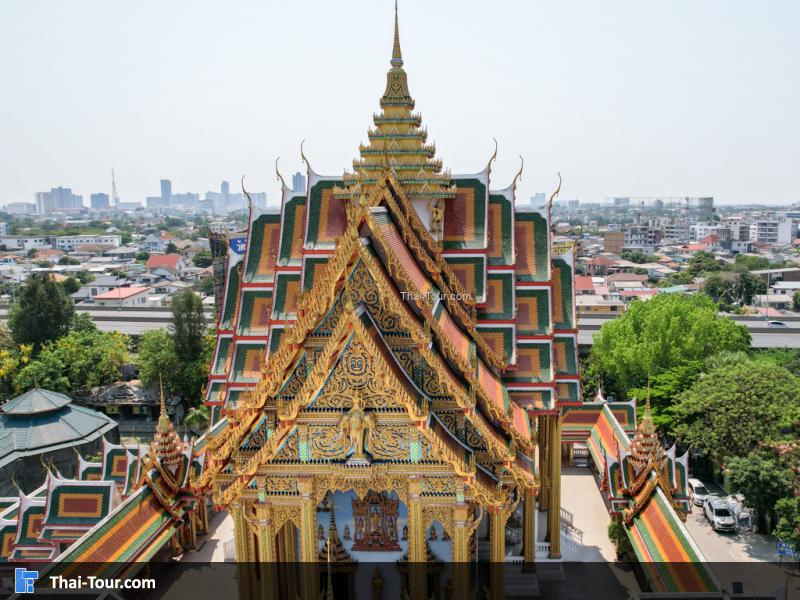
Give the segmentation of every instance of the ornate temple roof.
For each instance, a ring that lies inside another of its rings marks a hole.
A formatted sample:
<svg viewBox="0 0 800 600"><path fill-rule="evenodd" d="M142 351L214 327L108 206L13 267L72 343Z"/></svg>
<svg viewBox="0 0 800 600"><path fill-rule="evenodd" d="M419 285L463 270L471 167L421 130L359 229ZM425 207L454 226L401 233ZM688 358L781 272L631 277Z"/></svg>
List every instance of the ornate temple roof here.
<svg viewBox="0 0 800 600"><path fill-rule="evenodd" d="M181 461L184 445L174 428L166 410L165 400L162 386L160 401L160 414L154 436L151 445L156 457L160 460L162 465L172 467L176 465Z"/></svg>
<svg viewBox="0 0 800 600"><path fill-rule="evenodd" d="M635 432L630 444L629 451L629 459L637 474L649 464L655 465L663 455L664 450L656 432L656 429L651 416L650 400L648 396L646 403L644 415Z"/></svg>
<svg viewBox="0 0 800 600"><path fill-rule="evenodd" d="M421 127L421 116L413 111L415 102L410 93L401 51L398 13L395 5L395 15L393 48L385 91L380 100L381 112L373 116L374 127L368 131L369 144L359 146L360 158L353 161L354 173L345 173L344 178L345 189L337 189L336 196L343 198L356 198L377 183L383 170L390 168L410 195L417 198L440 199L455 197L455 187L451 182L449 173L442 171L442 161L435 158L435 145L427 143L427 131Z"/></svg>

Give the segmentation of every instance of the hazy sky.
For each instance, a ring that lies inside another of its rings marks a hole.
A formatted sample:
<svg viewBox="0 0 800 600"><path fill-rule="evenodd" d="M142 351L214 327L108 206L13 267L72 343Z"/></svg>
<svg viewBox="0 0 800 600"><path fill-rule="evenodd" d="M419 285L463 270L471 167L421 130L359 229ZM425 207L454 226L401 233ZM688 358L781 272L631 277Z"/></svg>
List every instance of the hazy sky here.
<svg viewBox="0 0 800 600"><path fill-rule="evenodd" d="M496 187L505 187L517 170L519 153L525 157L525 172L517 192L522 196L553 189L559 169L564 177L563 196L595 201L609 195L714 195L719 203L758 201L787 203L800 200L800 8L798 0L542 1L400 0L401 39L410 88L440 156L453 173L477 172L485 166L497 137L500 151L492 176ZM391 53L392 0L216 1L3 0L0 4L0 202L33 201L34 192L64 184L85 195L110 189L109 169L114 165L123 201L159 194L159 178L171 178L174 192L216 190L225 178L238 190L238 177L247 173L249 189L278 195L272 162L279 156L285 176L302 168L298 144L306 137L306 152L317 173L340 174L356 154L383 91Z"/></svg>

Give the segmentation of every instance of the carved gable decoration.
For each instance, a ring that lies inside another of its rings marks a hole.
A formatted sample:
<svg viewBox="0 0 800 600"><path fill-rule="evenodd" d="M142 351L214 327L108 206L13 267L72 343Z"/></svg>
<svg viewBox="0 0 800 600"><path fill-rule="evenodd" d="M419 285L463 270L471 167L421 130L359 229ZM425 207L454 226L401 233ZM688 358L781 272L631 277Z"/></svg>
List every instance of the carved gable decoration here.
<svg viewBox="0 0 800 600"><path fill-rule="evenodd" d="M373 409L402 408L393 389L388 372L377 357L371 354L363 340L354 337L338 362L321 393L312 405L316 408L332 408L349 409L353 407L353 402L356 395L360 396L366 410Z"/></svg>

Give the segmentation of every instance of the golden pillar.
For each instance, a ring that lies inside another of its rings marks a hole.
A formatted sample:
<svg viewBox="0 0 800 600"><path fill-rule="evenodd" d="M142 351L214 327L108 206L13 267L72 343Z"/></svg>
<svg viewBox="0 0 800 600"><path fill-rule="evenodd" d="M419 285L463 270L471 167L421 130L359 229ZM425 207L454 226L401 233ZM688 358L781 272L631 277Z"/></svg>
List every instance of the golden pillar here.
<svg viewBox="0 0 800 600"><path fill-rule="evenodd" d="M314 479L309 477L298 478L298 487L301 497L300 559L302 563L304 598L317 598L319 584L317 571L318 547L316 536L316 514L317 504L314 494Z"/></svg>
<svg viewBox="0 0 800 600"><path fill-rule="evenodd" d="M535 564L536 541L536 492L535 488L528 488L525 492L523 503L523 543L524 563L531 565Z"/></svg>
<svg viewBox="0 0 800 600"><path fill-rule="evenodd" d="M545 512L548 508L550 479L550 461L549 456L550 452L549 433L549 418L545 415L538 416L539 433L538 446L539 464L539 468L541 484L540 495L540 509Z"/></svg>
<svg viewBox="0 0 800 600"><path fill-rule="evenodd" d="M508 511L499 507L489 507L490 529L490 534L489 536L491 547L490 559L492 563L505 563L505 528L509 513Z"/></svg>
<svg viewBox="0 0 800 600"><path fill-rule="evenodd" d="M413 598L426 598L426 583L425 565L427 557L426 532L421 502L422 486L422 479L418 477L410 477L409 483L408 522L409 529L408 552L409 574L409 595Z"/></svg>
<svg viewBox="0 0 800 600"><path fill-rule="evenodd" d="M238 586L239 596L240 600L251 600L253 596L252 591L252 584L248 563L253 563L252 558L249 554L249 545L248 541L249 533L249 526L245 519L244 508L238 501L230 506L234 524L237 567Z"/></svg>
<svg viewBox="0 0 800 600"><path fill-rule="evenodd" d="M272 517L270 504L260 502L255 505L256 515L256 532L258 551L260 587L260 594L261 600L272 600L278 597L276 588L277 578L276 564L277 556L275 540L276 536L272 526Z"/></svg>
<svg viewBox="0 0 800 600"><path fill-rule="evenodd" d="M452 598L468 598L470 593L469 576L470 550L469 546L472 529L468 526L469 510L467 505L457 503L453 508L452 556L453 568L452 580L453 584Z"/></svg>
<svg viewBox="0 0 800 600"><path fill-rule="evenodd" d="M550 547L549 558L561 558L560 545L560 499L561 477L561 438L560 415L550 416L551 424L549 433L550 441L550 457L551 471L548 524Z"/></svg>
<svg viewBox="0 0 800 600"><path fill-rule="evenodd" d="M504 599L505 536L505 531L506 523L510 514L508 510L501 507L493 506L489 508L489 535L491 551L490 552L490 597L494 600Z"/></svg>
<svg viewBox="0 0 800 600"><path fill-rule="evenodd" d="M277 556L280 568L280 579L280 597L297 598L297 583L296 528L292 521L287 521L277 533Z"/></svg>

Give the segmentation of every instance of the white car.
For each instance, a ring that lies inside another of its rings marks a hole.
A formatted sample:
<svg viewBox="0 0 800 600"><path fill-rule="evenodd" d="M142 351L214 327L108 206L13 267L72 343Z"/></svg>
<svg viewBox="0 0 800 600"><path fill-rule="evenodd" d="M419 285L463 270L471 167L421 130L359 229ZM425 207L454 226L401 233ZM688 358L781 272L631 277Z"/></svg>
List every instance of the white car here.
<svg viewBox="0 0 800 600"><path fill-rule="evenodd" d="M767 327L772 328L787 328L788 326L785 322L781 321L773 320L767 322Z"/></svg>
<svg viewBox="0 0 800 600"><path fill-rule="evenodd" d="M708 491L705 485L699 480L691 477L688 481L689 495L694 505L702 507L708 497Z"/></svg>
<svg viewBox="0 0 800 600"><path fill-rule="evenodd" d="M716 498L708 498L704 505L704 514L711 524L713 531L736 531L737 527L733 514L726 501Z"/></svg>

